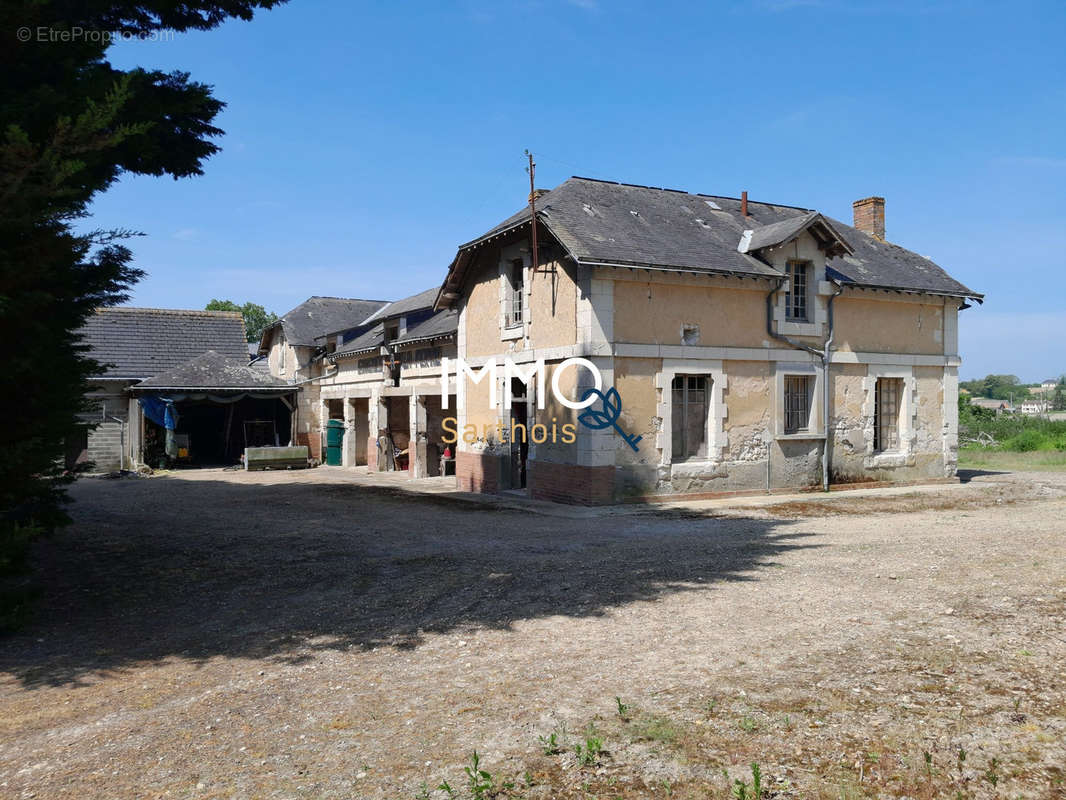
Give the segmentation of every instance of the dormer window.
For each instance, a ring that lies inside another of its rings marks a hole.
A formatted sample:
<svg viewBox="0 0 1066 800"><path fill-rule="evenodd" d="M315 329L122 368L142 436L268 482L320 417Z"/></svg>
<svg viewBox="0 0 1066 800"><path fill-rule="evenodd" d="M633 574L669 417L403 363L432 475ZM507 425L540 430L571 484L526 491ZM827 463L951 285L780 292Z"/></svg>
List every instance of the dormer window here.
<svg viewBox="0 0 1066 800"><path fill-rule="evenodd" d="M398 338L399 334L399 322L394 322L385 325L383 338L385 343L391 342Z"/></svg>
<svg viewBox="0 0 1066 800"><path fill-rule="evenodd" d="M811 267L811 262L791 260L786 263L786 275L789 280L789 287L785 297L785 303L786 319L796 321L808 322L808 300L809 278Z"/></svg>

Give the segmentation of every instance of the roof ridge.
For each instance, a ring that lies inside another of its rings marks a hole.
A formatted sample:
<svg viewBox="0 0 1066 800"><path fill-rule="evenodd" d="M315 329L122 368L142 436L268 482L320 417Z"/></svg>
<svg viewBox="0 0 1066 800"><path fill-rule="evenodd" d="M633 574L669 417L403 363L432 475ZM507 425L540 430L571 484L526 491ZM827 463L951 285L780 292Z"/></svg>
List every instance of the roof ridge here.
<svg viewBox="0 0 1066 800"><path fill-rule="evenodd" d="M179 315L206 315L243 318L239 311L195 309L174 309L147 307L115 306L95 308L93 313L112 312L118 311L126 313L139 312L161 313Z"/></svg>
<svg viewBox="0 0 1066 800"><path fill-rule="evenodd" d="M682 194L691 196L731 200L740 202L742 198L698 192L692 192L687 190L638 184L612 180L573 175L572 179L582 180L606 184L639 188ZM805 211L812 211L816 210L808 207L748 199L748 203L779 208L790 208Z"/></svg>
<svg viewBox="0 0 1066 800"><path fill-rule="evenodd" d="M392 301L374 299L354 298L331 296L313 295L308 298L308 300L318 299L337 300L348 302L375 302L386 303Z"/></svg>

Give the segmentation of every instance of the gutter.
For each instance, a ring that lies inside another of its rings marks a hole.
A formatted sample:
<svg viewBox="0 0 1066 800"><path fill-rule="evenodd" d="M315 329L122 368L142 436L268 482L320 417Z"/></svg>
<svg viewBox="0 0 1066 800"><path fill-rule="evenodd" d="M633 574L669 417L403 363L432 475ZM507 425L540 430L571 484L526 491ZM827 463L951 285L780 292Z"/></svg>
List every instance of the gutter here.
<svg viewBox="0 0 1066 800"><path fill-rule="evenodd" d="M142 392L150 393L167 392L182 392L191 394L208 391L219 392L256 392L289 390L293 384L282 386L219 387L159 386L148 386L130 387Z"/></svg>
<svg viewBox="0 0 1066 800"><path fill-rule="evenodd" d="M315 381L322 380L326 378L333 377L338 373L339 369L335 367L333 371L326 373L322 375L306 379L292 383L290 386L301 386Z"/></svg>
<svg viewBox="0 0 1066 800"><path fill-rule="evenodd" d="M823 438L822 457L822 490L829 492L830 454L829 423L830 397L829 370L831 359L831 348L835 334L833 308L834 301L843 291L843 286L835 280L830 280L837 288L829 298L827 308L828 335L821 351L803 344L775 331L773 327L773 298L782 287L786 279L781 277L766 297L766 330L770 337L786 343L792 348L810 353L818 358L822 366L822 386L823 390L822 405Z"/></svg>

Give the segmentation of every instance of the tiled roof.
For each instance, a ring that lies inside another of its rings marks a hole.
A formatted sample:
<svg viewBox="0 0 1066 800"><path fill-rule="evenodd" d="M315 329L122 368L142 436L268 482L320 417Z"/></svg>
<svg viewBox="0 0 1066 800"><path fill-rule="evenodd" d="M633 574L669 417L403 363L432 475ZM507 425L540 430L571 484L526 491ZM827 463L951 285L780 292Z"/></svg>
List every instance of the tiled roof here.
<svg viewBox="0 0 1066 800"><path fill-rule="evenodd" d="M246 360L230 358L211 350L172 368L136 384L135 389L217 389L228 390L247 389L251 390L278 389L296 390L291 384L249 365Z"/></svg>
<svg viewBox="0 0 1066 800"><path fill-rule="evenodd" d="M778 240L820 217L854 252L827 261L836 279L861 286L904 289L974 297L981 296L956 280L929 259L891 243L881 241L850 226L805 208L748 201L748 216L742 215L740 199L574 177L537 199L537 218L579 263L656 268L676 271L777 277L780 273L754 254L738 251L747 229L756 241ZM530 212L527 206L479 238L460 247L451 270L459 269L464 251L502 233L528 223Z"/></svg>
<svg viewBox="0 0 1066 800"><path fill-rule="evenodd" d="M407 329L406 333L395 340L399 345L423 340L453 336L458 330L458 311L449 309L436 312L430 317L422 321L413 327ZM437 290L433 289L434 298Z"/></svg>
<svg viewBox="0 0 1066 800"><path fill-rule="evenodd" d="M97 310L87 321L81 332L83 343L89 346L89 356L105 365L103 377L112 378L143 379L174 367L209 350L214 350L228 357L248 363L244 321L239 312L114 307Z"/></svg>
<svg viewBox="0 0 1066 800"><path fill-rule="evenodd" d="M452 337L456 334L458 326L458 312L454 310L443 310L437 312L406 330L403 335L394 340L396 345L412 344L420 341ZM384 343L384 323L379 323L372 328L351 341L344 344L340 350L328 356L330 361L376 350ZM431 294L436 295L437 290L433 289Z"/></svg>
<svg viewBox="0 0 1066 800"><path fill-rule="evenodd" d="M379 323L349 342L345 342L342 350L330 355L330 358L364 352L371 350L375 350L383 344L384 340L384 325Z"/></svg>
<svg viewBox="0 0 1066 800"><path fill-rule="evenodd" d="M437 286L406 298L389 303L381 308L364 320L361 324L369 324L375 321L398 316L422 309L427 309L432 307L438 291Z"/></svg>
<svg viewBox="0 0 1066 800"><path fill-rule="evenodd" d="M386 305L388 301L338 298L332 297L313 296L281 317L275 325L282 326L287 342L292 345L303 346L314 346L317 338L333 332L350 329L358 326L368 317Z"/></svg>

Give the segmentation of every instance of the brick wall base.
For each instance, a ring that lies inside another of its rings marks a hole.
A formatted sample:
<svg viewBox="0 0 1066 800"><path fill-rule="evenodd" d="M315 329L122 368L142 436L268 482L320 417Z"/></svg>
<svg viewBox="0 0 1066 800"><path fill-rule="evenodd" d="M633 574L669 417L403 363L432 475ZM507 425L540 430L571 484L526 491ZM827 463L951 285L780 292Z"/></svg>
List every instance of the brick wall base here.
<svg viewBox="0 0 1066 800"><path fill-rule="evenodd" d="M493 454L459 451L456 455L456 471L457 487L460 491L494 493L509 487L509 480L504 480L504 470L509 471L509 459L505 456Z"/></svg>
<svg viewBox="0 0 1066 800"><path fill-rule="evenodd" d="M321 461L322 457L321 448L321 437L319 433L315 432L309 433L297 433L296 438L296 445L300 445L307 446L310 458Z"/></svg>
<svg viewBox="0 0 1066 800"><path fill-rule="evenodd" d="M602 505L614 502L614 491L615 469L612 465L595 467L540 461L530 461L527 465L527 480L532 498L557 502L586 505Z"/></svg>

